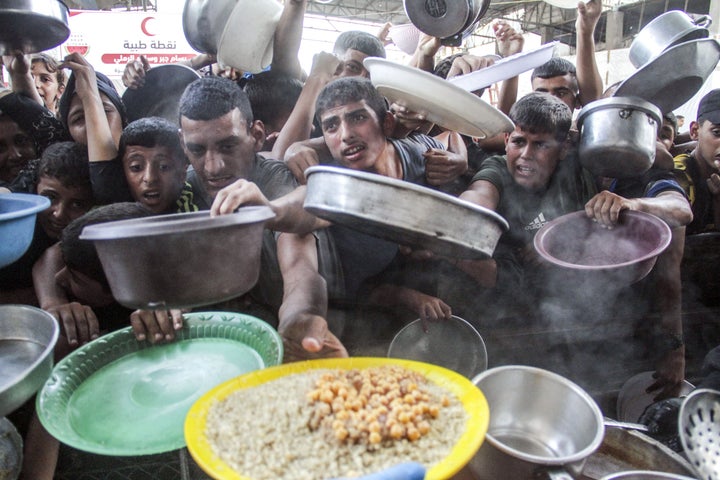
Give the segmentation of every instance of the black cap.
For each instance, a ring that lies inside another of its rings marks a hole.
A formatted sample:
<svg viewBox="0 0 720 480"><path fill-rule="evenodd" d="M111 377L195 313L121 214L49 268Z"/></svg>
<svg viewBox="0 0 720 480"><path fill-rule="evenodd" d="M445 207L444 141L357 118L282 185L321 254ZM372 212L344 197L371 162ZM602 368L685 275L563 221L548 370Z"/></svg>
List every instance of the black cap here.
<svg viewBox="0 0 720 480"><path fill-rule="evenodd" d="M708 120L714 124L720 124L720 89L714 89L705 95L701 100L698 107L697 119L700 124L703 120Z"/></svg>

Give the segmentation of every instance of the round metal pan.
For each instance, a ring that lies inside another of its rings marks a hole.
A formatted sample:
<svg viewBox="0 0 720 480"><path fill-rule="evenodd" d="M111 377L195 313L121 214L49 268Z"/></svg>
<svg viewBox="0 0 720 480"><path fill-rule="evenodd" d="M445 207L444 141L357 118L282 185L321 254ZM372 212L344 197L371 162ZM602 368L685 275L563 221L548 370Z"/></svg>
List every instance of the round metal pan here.
<svg viewBox="0 0 720 480"><path fill-rule="evenodd" d="M508 224L501 216L492 211L443 193L411 183L374 174L336 167L317 166L306 169L307 191L304 208L321 218L350 227L365 233L409 246L427 249L441 255L469 258L486 258L492 255L502 233L508 229Z"/></svg>
<svg viewBox="0 0 720 480"><path fill-rule="evenodd" d="M637 97L656 105L664 114L679 107L692 98L699 90L714 70L720 59L720 44L713 38L688 41L671 47L650 61L621 83L613 95L617 97Z"/></svg>
<svg viewBox="0 0 720 480"><path fill-rule="evenodd" d="M125 105L129 121L152 116L162 117L176 124L179 122L178 112L179 106L179 100L187 85L200 78L199 74L194 70L186 66L177 64L157 65L146 72L145 83L141 88L133 89L128 87L123 94L122 99Z"/></svg>
<svg viewBox="0 0 720 480"><path fill-rule="evenodd" d="M4 56L17 52L32 53L47 50L61 44L69 37L70 31L68 24L68 8L63 2L56 0L0 0L0 50Z"/></svg>
<svg viewBox="0 0 720 480"><path fill-rule="evenodd" d="M429 35L440 38L445 38L453 36L463 31L472 15L476 15L470 0L432 0L422 1L404 0L405 12L412 23L421 31Z"/></svg>

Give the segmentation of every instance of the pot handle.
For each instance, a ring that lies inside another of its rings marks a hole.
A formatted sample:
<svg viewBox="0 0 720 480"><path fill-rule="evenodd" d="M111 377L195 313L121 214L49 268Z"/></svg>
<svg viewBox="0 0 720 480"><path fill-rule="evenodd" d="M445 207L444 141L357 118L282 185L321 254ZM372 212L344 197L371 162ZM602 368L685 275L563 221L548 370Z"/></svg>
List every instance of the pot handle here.
<svg viewBox="0 0 720 480"><path fill-rule="evenodd" d="M534 476L534 480L574 480L572 476L565 470L561 468L556 469L544 470L536 472Z"/></svg>
<svg viewBox="0 0 720 480"><path fill-rule="evenodd" d="M710 26L712 22L712 20L711 16L707 15L692 15L692 19L694 24L699 27L706 28Z"/></svg>

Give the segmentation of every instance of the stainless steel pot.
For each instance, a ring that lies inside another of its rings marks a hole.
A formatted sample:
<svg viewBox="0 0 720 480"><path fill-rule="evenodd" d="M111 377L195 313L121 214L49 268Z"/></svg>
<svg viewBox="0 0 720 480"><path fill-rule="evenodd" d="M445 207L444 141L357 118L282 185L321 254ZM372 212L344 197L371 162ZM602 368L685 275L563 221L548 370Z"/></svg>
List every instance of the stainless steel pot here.
<svg viewBox="0 0 720 480"><path fill-rule="evenodd" d="M483 393L488 401L490 412L489 428L484 442L470 463L471 471L481 480L526 480L547 478L556 479L578 478L586 459L601 445L604 432L603 418L599 408L589 395L577 385L557 374L535 367L511 365L489 369L474 378L473 382Z"/></svg>
<svg viewBox="0 0 720 480"><path fill-rule="evenodd" d="M479 20L486 13L491 0L404 0L405 11L409 19L419 30L427 34L441 39L443 44L449 46L460 46L463 39L472 33L476 28Z"/></svg>
<svg viewBox="0 0 720 480"><path fill-rule="evenodd" d="M29 53L39 52L50 49L64 42L69 37L70 31L68 24L68 8L64 3L58 0L0 0L0 49L3 55L10 55L16 52Z"/></svg>
<svg viewBox="0 0 720 480"><path fill-rule="evenodd" d="M155 216L90 225L84 228L80 239L93 240L115 300L130 308L155 309L192 307L224 301L246 293L256 284L259 275L262 238L264 223L274 215L269 207L243 207L233 214L210 217L210 211Z"/></svg>
<svg viewBox="0 0 720 480"><path fill-rule="evenodd" d="M183 30L187 41L196 51L212 54L217 54L219 41L231 12L238 0L186 0L183 11L182 20Z"/></svg>
<svg viewBox="0 0 720 480"><path fill-rule="evenodd" d="M629 58L634 67L639 68L670 47L687 41L696 40L709 37L708 27L711 23L711 17L703 15L696 18L692 18L684 12L679 10L671 10L660 15L647 24L636 36L629 49Z"/></svg>
<svg viewBox="0 0 720 480"><path fill-rule="evenodd" d="M628 471L614 474L603 477L601 480L694 480L690 477L667 473L656 471Z"/></svg>
<svg viewBox="0 0 720 480"><path fill-rule="evenodd" d="M57 321L50 313L35 307L24 305L0 305L0 363L2 367L0 374L0 417L7 415L31 398L50 376L53 364L53 351L59 335L59 327Z"/></svg>
<svg viewBox="0 0 720 480"><path fill-rule="evenodd" d="M577 123L580 130L579 159L582 165L596 175L617 178L637 177L651 168L655 157L655 148L658 130L661 123L661 112L656 106L642 99L631 97L612 97L588 103L578 114Z"/></svg>
<svg viewBox="0 0 720 480"><path fill-rule="evenodd" d="M364 172L343 168L324 166L317 166L306 169L307 190L304 206L306 210L324 219L353 228L365 233L405 245L428 249L442 255L472 258L487 258L493 253L501 234L509 228L507 222L497 213L441 192L404 181Z"/></svg>

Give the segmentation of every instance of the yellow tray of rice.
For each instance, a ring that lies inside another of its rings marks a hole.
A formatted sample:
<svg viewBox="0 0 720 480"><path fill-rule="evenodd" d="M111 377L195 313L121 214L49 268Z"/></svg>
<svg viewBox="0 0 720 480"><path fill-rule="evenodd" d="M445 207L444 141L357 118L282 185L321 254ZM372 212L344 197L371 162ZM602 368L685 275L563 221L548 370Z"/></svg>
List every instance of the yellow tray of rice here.
<svg viewBox="0 0 720 480"><path fill-rule="evenodd" d="M481 391L465 377L448 369L430 364L402 359L354 357L354 358L311 360L272 367L239 376L212 389L194 403L187 415L184 429L188 449L196 462L207 474L216 479L261 480L266 479L328 479L357 477L380 471L400 463L418 462L426 466L426 480L450 478L464 467L481 446L488 428L489 414L487 401Z"/></svg>

